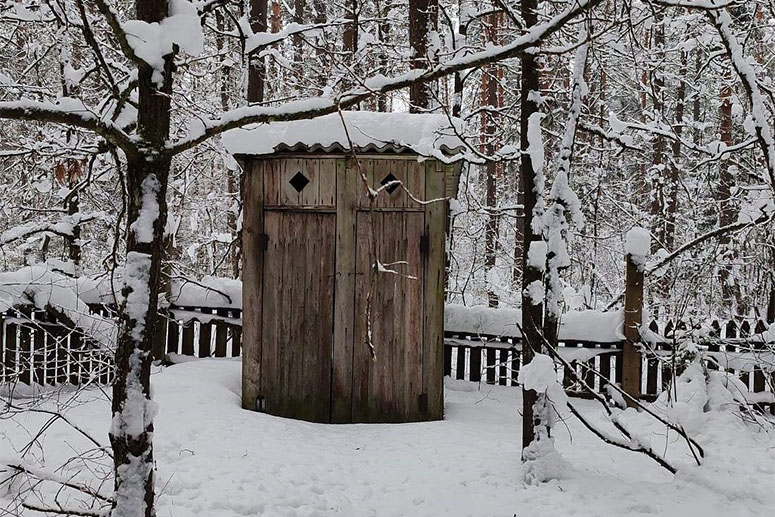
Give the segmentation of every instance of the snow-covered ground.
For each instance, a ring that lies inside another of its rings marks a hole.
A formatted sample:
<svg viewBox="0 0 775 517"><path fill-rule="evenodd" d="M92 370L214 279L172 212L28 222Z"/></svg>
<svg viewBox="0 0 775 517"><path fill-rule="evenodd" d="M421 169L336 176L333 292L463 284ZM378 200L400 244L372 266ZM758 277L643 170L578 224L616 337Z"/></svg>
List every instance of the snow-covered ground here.
<svg viewBox="0 0 775 517"><path fill-rule="evenodd" d="M483 517L582 516L714 516L735 517L772 515L775 504L775 433L744 425L728 412L694 413L686 424L706 450L706 463L698 469L684 446L665 437L663 428L650 427L650 439L680 470L675 478L645 456L606 446L572 419L560 424L556 433L557 448L570 464L562 479L528 487L522 483L520 455L520 389L482 386L462 381L447 382L445 421L394 425L321 425L279 418L240 410L240 363L232 360L199 360L176 365L154 375L155 399L160 405L155 434L159 516L196 517L269 516L479 516ZM53 469L90 444L61 422L52 425L31 458L44 459L45 467ZM79 394L80 403L68 411L68 417L107 443L109 404L98 391ZM13 420L0 419L0 459L12 458L47 418L31 412ZM573 400L595 422L603 422L601 408L590 401ZM0 516L8 504L8 492L0 492ZM633 424L644 417L633 414L627 420Z"/></svg>

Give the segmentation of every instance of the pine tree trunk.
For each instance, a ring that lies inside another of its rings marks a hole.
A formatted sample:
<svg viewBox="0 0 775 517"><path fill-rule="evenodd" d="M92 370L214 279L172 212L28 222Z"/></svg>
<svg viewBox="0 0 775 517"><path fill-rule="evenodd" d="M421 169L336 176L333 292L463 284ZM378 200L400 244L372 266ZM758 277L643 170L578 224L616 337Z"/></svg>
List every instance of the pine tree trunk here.
<svg viewBox="0 0 775 517"><path fill-rule="evenodd" d="M497 212L497 189L501 166L498 162L488 161L485 168L486 178L486 204L488 208L487 220L485 232L485 273L488 285L488 307L496 307L500 304L498 295L490 284L494 273L498 248L499 220ZM494 64L482 69L481 88L481 95L482 105L490 108L492 113L483 112L481 118L482 143L481 150L485 155L494 156L499 146L499 137L500 131L498 125L499 117L494 113L502 107L502 97L498 79L500 66ZM499 13L488 16L488 26L485 30L485 38L487 42L494 45L498 44L498 34L501 16Z"/></svg>
<svg viewBox="0 0 775 517"><path fill-rule="evenodd" d="M653 147L652 166L648 173L648 184L650 188L650 205L649 209L652 223L651 228L655 238L653 244L655 248L662 247L665 240L664 221L665 203L664 180L667 172L663 156L665 149L664 137L658 133L654 138ZM664 22L661 12L654 19L655 26L653 39L656 65L652 70L651 87L653 94L653 123L658 124L663 120L664 99L664 73L661 68L664 62Z"/></svg>
<svg viewBox="0 0 775 517"><path fill-rule="evenodd" d="M413 55L410 63L411 69L423 69L428 67L429 55L429 31L435 31L437 27L438 0L409 0L409 40ZM410 112L426 112L432 105L434 88L431 82L413 84L410 88Z"/></svg>
<svg viewBox="0 0 775 517"><path fill-rule="evenodd" d="M728 160L724 159L719 162L719 184L716 192L719 205L719 226L725 226L732 223L735 218L734 206L731 199L734 182L734 176ZM732 114L732 74L730 68L726 68L720 93L719 122L719 132L720 140L727 146L731 146L733 125ZM719 241L723 253L719 270L719 281L722 293L723 303L735 304L739 295L732 275L732 268L731 263L733 259L732 250L728 249L730 242L730 234L723 234Z"/></svg>
<svg viewBox="0 0 775 517"><path fill-rule="evenodd" d="M265 59L255 52L248 56L248 67L247 98L248 104L259 103L263 102L265 93ZM254 33L265 32L267 28L267 0L250 0L250 25L251 29Z"/></svg>

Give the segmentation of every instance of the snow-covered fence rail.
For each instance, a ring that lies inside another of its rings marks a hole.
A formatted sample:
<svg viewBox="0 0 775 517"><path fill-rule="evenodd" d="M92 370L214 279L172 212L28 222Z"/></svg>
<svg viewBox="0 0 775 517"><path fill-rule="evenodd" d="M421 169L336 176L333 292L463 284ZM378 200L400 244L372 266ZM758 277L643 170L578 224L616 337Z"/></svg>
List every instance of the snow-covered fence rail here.
<svg viewBox="0 0 775 517"><path fill-rule="evenodd" d="M2 381L47 385L61 384L108 383L112 377L111 352L104 346L46 312L29 306L18 306L0 315ZM522 362L521 355L520 311L516 309L447 305L445 313L444 374L456 379L515 387ZM766 323L760 320L714 321L704 326L699 343L716 363L715 367L724 369L738 376L756 402L775 402L775 358L770 341L775 341ZM213 306L189 305L171 305L164 319L155 355L175 362L182 357L238 357L241 353L241 309L236 303ZM578 311L565 314L561 320L559 336L559 352L571 365L579 377L597 390L604 390L606 382L622 383L622 312ZM673 379L673 345L687 330L687 325L651 321L647 330L643 330L646 351L642 359L641 393L645 399L654 399ZM564 366L557 372L567 391L577 394L584 393ZM110 319L114 313L109 307L95 304L88 306L94 314Z"/></svg>
<svg viewBox="0 0 775 517"><path fill-rule="evenodd" d="M48 312L28 306L22 306L0 313L0 378L1 383L12 386L20 383L27 385L55 385L66 384L81 385L93 382L107 384L112 381L113 372L112 351L101 343L89 337L81 330L72 326Z"/></svg>
<svg viewBox="0 0 775 517"><path fill-rule="evenodd" d="M517 309L447 305L445 317L445 340L444 373L456 379L515 387L522 362L521 355L522 345L520 328L521 314ZM703 326L694 342L715 362L710 368L721 368L738 377L749 393L748 399L752 402L775 403L775 353L775 336L763 320L747 319L735 321L713 321ZM602 392L607 382L621 384L623 371L623 319L621 311L578 311L565 314L560 324L558 352L575 369L575 373L588 385ZM641 328L644 352L641 357L640 394L645 399L654 399L669 385L676 372L676 345L689 334L686 322L662 323L651 320L647 328ZM585 394L566 367L558 369L558 376L569 393L581 395Z"/></svg>
<svg viewBox="0 0 775 517"><path fill-rule="evenodd" d="M165 336L163 353L156 352L159 356L165 354L174 360L175 355L202 357L238 357L241 353L241 309L220 307L197 307L172 305L169 311L169 318L165 319L166 330L162 330Z"/></svg>

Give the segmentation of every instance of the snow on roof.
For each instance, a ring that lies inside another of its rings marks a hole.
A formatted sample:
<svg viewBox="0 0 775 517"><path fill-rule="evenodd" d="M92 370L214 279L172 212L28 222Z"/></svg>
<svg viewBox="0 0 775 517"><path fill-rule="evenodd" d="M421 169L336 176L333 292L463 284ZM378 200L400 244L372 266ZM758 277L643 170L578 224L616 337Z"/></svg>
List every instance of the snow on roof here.
<svg viewBox="0 0 775 517"><path fill-rule="evenodd" d="M315 151L332 152L350 150L350 141L357 152L410 151L422 156L439 158L449 162L451 155L463 149L464 143L457 135L462 131L463 121L438 114L422 114L350 111L331 114L312 119L288 122L277 122L255 125L228 131L223 136L223 144L232 155L265 155L283 151ZM347 133L342 122L342 116L345 120Z"/></svg>

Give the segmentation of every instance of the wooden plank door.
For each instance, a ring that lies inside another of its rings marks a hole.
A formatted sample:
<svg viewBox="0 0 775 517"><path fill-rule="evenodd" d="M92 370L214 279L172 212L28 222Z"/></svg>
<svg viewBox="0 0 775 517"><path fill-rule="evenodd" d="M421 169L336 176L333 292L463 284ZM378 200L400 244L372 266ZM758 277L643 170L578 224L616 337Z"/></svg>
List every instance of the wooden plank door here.
<svg viewBox="0 0 775 517"><path fill-rule="evenodd" d="M353 422L399 422L420 420L422 415L423 371L423 268L422 237L424 230L424 213L420 211L358 211L356 223L356 250L355 331L353 349ZM374 273L375 261L379 261L378 271Z"/></svg>
<svg viewBox="0 0 775 517"><path fill-rule="evenodd" d="M259 404L264 404L264 410L274 415L319 422L329 422L331 407L331 365L333 321L335 238L336 217L334 213L323 213L265 210L264 215L264 231L267 241L263 265L263 306L261 340L261 382Z"/></svg>

